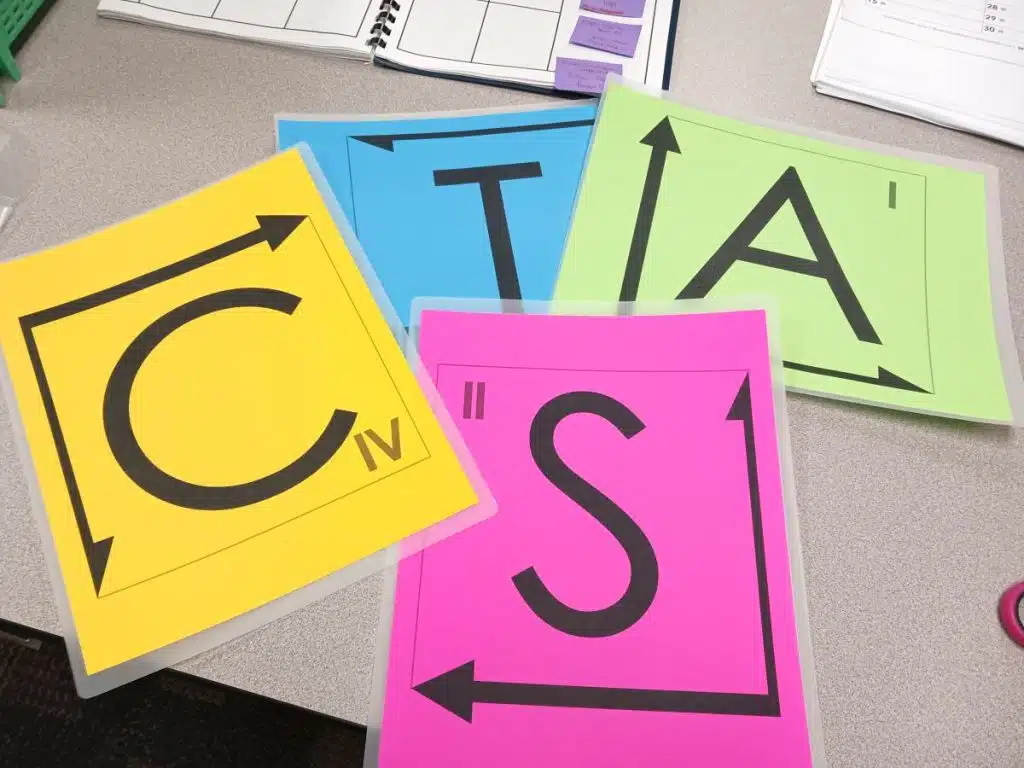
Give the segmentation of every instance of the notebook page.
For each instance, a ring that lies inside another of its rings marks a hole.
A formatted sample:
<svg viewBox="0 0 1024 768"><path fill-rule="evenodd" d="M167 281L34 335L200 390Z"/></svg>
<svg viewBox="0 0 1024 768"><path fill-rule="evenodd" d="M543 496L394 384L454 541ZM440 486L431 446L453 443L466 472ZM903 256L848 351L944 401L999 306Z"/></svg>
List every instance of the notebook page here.
<svg viewBox="0 0 1024 768"><path fill-rule="evenodd" d="M1015 143L1024 143L1024 0L837 0L833 7L812 78L819 90L868 102L884 108L992 136Z"/></svg>
<svg viewBox="0 0 1024 768"><path fill-rule="evenodd" d="M509 81L546 89L554 87L554 72L557 57L574 57L620 64L627 79L662 88L674 0L646 0L642 18L626 19L582 12L579 0L439 0L400 0L395 22L375 57L405 68L492 80ZM579 17L585 15L643 25L634 55L627 57L570 44L569 40Z"/></svg>
<svg viewBox="0 0 1024 768"><path fill-rule="evenodd" d="M1024 3L1019 0L843 0L841 8L843 19L849 23L919 42L953 53L963 53L1006 63L1024 65Z"/></svg>
<svg viewBox="0 0 1024 768"><path fill-rule="evenodd" d="M378 10L379 0L100 0L98 11L100 16L116 18L274 44L327 51L354 58L369 58L369 51L366 41Z"/></svg>

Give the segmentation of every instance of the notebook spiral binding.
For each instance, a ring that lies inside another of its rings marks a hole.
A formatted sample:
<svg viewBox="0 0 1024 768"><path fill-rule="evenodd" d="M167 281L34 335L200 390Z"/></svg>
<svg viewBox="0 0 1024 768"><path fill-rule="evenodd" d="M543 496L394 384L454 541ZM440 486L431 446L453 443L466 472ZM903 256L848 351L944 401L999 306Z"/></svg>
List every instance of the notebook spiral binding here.
<svg viewBox="0 0 1024 768"><path fill-rule="evenodd" d="M381 0L375 21L370 30L370 36L366 43L371 49L386 48L387 44L386 38L391 35L391 29L387 24L394 24L396 20L394 13L400 11L400 4L395 0Z"/></svg>

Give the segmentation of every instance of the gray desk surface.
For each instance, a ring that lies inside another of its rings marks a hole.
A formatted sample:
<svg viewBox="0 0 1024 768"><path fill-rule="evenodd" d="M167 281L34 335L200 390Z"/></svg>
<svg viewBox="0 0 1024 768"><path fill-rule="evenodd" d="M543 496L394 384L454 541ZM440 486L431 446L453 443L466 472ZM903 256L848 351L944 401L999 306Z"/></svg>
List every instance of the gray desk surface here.
<svg viewBox="0 0 1024 768"><path fill-rule="evenodd" d="M829 764L834 768L975 766L1024 767L1024 650L1011 645L997 625L994 606L1002 588L1024 577L1024 434L791 396L789 406L812 628ZM28 135L41 155L40 180L9 233L0 238L0 256L7 257L53 245L177 197L267 156L273 149L274 112L382 113L488 107L536 102L539 96L406 74L320 56L95 18L95 0L61 0L19 58L26 77L11 90L0 124ZM994 164L1000 168L1008 281L1017 346L1024 349L1024 151L814 94L807 80L827 12L828 0L683 0L673 92L707 106ZM379 584L372 578L297 614L181 666L190 672L355 721L366 721ZM58 619L10 430L4 417L0 433L0 617L58 633Z"/></svg>

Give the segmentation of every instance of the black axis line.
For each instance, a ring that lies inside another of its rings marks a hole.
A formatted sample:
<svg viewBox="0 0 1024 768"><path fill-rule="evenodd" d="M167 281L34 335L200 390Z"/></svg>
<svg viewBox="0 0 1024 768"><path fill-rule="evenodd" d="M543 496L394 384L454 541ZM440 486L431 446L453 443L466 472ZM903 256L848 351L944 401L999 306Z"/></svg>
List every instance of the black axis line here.
<svg viewBox="0 0 1024 768"><path fill-rule="evenodd" d="M616 688L476 680L475 661L470 661L415 686L414 690L467 722L472 722L474 703L571 708L718 714L744 716L778 717L781 713L771 621L760 490L758 478L749 377L747 373L726 417L727 421L742 421L744 428L744 441L758 586L759 608L766 676L766 694Z"/></svg>
<svg viewBox="0 0 1024 768"><path fill-rule="evenodd" d="M305 215L256 216L258 224L256 229L187 258L103 290L20 317L20 324L51 432L95 590L98 597L114 537L95 541L92 534L52 394L33 332L36 327L106 304L194 270L264 242L274 251L306 219Z"/></svg>
<svg viewBox="0 0 1024 768"><path fill-rule="evenodd" d="M521 125L443 132L372 135L360 136L351 136L352 139L390 152L394 152L394 143L400 141L427 139L462 138L467 137L503 134L591 126L595 123L592 119L552 123Z"/></svg>
<svg viewBox="0 0 1024 768"><path fill-rule="evenodd" d="M876 376L865 375L788 361L783 361L784 368L819 375L875 385L912 392L931 394L928 390L922 388L878 365Z"/></svg>
<svg viewBox="0 0 1024 768"><path fill-rule="evenodd" d="M680 154L680 149L668 116L666 116L646 135L639 142L651 148L650 158L635 222L631 243L620 291L619 302L629 302L636 300L658 201L667 156L669 152Z"/></svg>
<svg viewBox="0 0 1024 768"><path fill-rule="evenodd" d="M474 703L586 709L715 714L727 714L741 716L779 716L764 695L709 692L614 688L481 681L475 678L475 662L470 661L441 676L417 686L415 690L467 722L472 722Z"/></svg>

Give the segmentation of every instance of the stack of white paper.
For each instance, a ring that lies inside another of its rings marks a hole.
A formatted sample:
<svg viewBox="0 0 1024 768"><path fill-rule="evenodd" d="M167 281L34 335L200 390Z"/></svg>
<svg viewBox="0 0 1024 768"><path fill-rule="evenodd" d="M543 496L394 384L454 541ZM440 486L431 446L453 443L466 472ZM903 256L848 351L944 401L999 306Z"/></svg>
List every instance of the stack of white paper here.
<svg viewBox="0 0 1024 768"><path fill-rule="evenodd" d="M812 81L817 91L1024 146L1024 0L834 0L812 74Z"/></svg>

